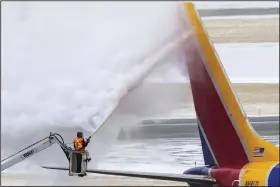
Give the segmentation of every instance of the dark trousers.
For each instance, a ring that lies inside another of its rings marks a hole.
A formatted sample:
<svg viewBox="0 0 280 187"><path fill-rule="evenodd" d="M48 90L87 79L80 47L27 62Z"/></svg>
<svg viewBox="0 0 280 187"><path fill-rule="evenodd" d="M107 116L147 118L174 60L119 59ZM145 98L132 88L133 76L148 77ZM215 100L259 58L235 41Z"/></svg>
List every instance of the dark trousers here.
<svg viewBox="0 0 280 187"><path fill-rule="evenodd" d="M82 154L76 154L77 162L77 173L80 173L81 171L82 158Z"/></svg>

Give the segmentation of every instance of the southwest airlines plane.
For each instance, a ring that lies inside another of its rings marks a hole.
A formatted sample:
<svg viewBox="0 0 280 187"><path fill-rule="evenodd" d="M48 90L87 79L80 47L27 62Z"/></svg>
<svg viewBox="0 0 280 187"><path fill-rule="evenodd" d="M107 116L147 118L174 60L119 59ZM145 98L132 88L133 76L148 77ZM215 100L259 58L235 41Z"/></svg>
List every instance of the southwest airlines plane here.
<svg viewBox="0 0 280 187"><path fill-rule="evenodd" d="M186 51L186 65L188 70L194 103L198 121L199 134L201 141L205 166L192 168L187 170L181 174L166 174L143 172L135 172L108 170L87 170L87 172L92 173L154 179L185 182L192 186L280 186L279 179L279 148L261 138L252 127L233 92L230 82L214 48L210 41L194 6L191 2L184 2L184 8L186 15L186 27L190 32L184 44ZM69 170L66 168L44 167L50 169Z"/></svg>

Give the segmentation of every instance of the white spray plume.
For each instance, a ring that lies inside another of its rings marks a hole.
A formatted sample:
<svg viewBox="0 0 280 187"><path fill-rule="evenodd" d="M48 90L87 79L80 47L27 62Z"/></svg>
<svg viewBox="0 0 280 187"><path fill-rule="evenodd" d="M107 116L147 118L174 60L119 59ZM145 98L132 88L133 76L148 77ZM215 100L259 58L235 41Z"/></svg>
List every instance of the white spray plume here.
<svg viewBox="0 0 280 187"><path fill-rule="evenodd" d="M36 133L38 129L49 127L61 127L65 128L76 127L87 129L93 129L101 123L117 104L120 98L124 96L131 89L136 86L139 82L153 67L158 56L147 58L158 51L170 50L178 41L183 33L180 15L180 10L181 3L175 2L3 2L2 7L2 85L1 92L2 106L2 134L11 139L23 138L28 134Z"/></svg>

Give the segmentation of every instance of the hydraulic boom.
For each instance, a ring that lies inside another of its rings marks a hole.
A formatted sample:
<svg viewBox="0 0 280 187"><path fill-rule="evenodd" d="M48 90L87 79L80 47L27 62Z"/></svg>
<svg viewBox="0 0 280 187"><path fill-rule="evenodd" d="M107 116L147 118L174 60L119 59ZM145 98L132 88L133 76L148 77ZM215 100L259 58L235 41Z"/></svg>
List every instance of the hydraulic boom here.
<svg viewBox="0 0 280 187"><path fill-rule="evenodd" d="M70 163L70 156L69 156L72 151L72 148L67 146L64 142L63 138L58 134L56 133L52 134L51 132L50 135L47 137L29 146L10 156L1 161L1 172L10 167L34 155L56 143L61 147L67 158Z"/></svg>

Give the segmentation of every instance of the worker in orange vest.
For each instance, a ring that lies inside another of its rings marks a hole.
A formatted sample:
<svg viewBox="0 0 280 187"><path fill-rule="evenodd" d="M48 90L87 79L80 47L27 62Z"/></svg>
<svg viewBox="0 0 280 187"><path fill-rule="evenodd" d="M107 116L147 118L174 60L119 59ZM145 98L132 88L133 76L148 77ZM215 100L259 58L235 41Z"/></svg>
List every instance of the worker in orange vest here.
<svg viewBox="0 0 280 187"><path fill-rule="evenodd" d="M74 144L74 149L77 151L85 152L85 146L86 148L89 142L90 142L90 138L89 138L85 141L83 137L83 133L82 132L78 132L76 137L73 142ZM80 173L81 171L82 154L77 154L77 173Z"/></svg>
<svg viewBox="0 0 280 187"><path fill-rule="evenodd" d="M74 139L73 144L74 142L74 148L75 150L84 152L85 151L85 147L87 146L90 141L90 138L89 140L88 138L86 142L83 137L83 133L82 132L78 132L77 135L78 136Z"/></svg>

